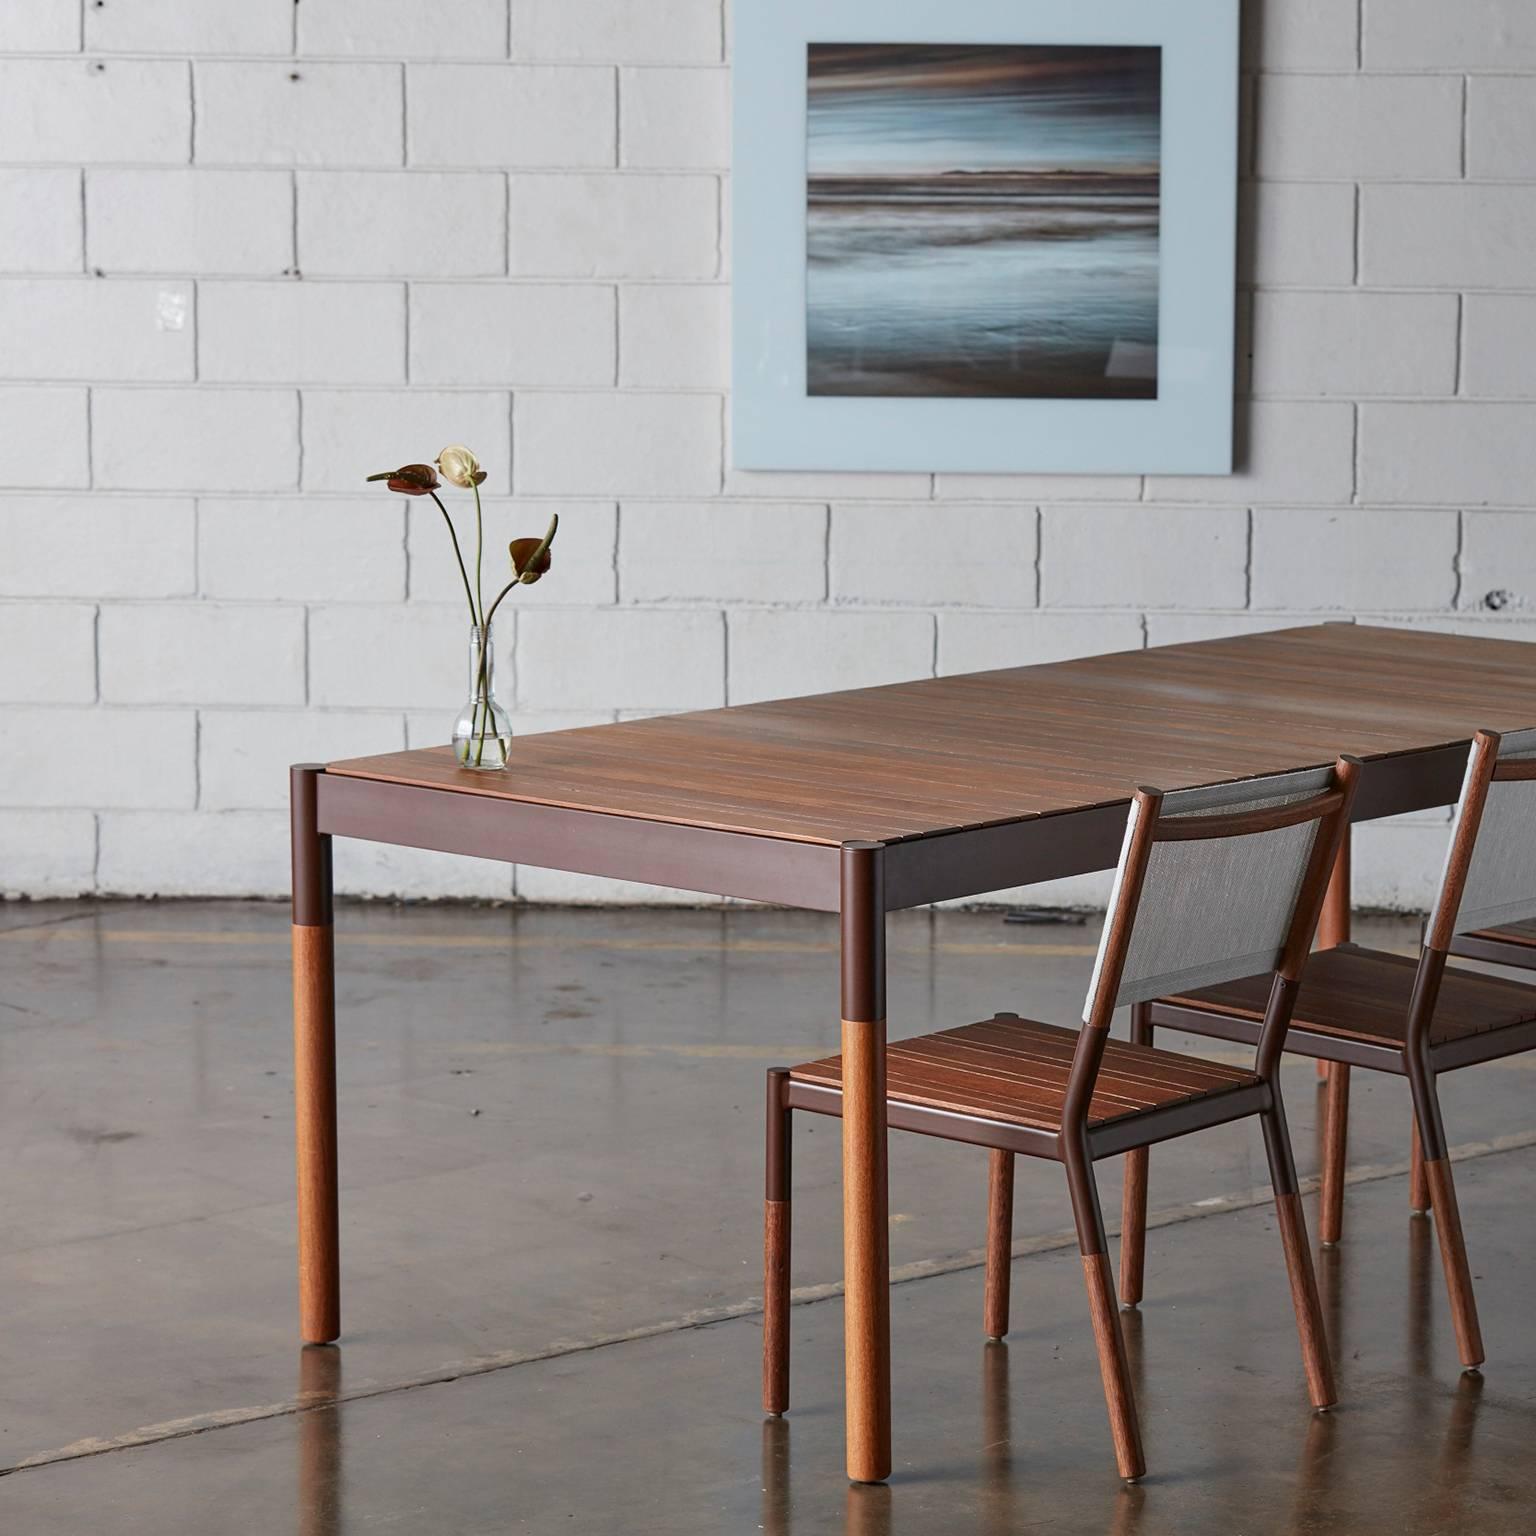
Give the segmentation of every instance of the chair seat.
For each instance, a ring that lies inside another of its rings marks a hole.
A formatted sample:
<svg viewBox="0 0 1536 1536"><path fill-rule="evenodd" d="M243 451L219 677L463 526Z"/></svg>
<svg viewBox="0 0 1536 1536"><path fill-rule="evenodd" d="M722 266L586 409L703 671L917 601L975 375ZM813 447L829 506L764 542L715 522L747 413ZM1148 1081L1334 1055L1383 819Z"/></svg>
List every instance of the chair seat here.
<svg viewBox="0 0 1536 1536"><path fill-rule="evenodd" d="M1536 920L1510 924L1499 927L1468 932L1466 938L1485 942L1507 944L1536 951Z"/></svg>
<svg viewBox="0 0 1536 1536"><path fill-rule="evenodd" d="M1078 1031L1011 1016L1002 1017L891 1044L887 1048L887 1090L888 1100L1051 1132L1060 1131L1069 1070L1078 1039ZM1110 1038L1089 1110L1090 1128L1259 1084L1261 1079L1250 1071ZM790 1069L793 1080L841 1090L842 1057L834 1056Z"/></svg>
<svg viewBox="0 0 1536 1536"><path fill-rule="evenodd" d="M1408 1009L1418 964L1408 957L1348 944L1313 954L1305 965L1291 1028L1400 1048L1406 1041ZM1504 978L1446 968L1431 1029L1431 1043L1437 1045L1536 1021L1536 988ZM1267 973L1163 999L1170 1005L1257 1021L1263 1018L1272 980Z"/></svg>

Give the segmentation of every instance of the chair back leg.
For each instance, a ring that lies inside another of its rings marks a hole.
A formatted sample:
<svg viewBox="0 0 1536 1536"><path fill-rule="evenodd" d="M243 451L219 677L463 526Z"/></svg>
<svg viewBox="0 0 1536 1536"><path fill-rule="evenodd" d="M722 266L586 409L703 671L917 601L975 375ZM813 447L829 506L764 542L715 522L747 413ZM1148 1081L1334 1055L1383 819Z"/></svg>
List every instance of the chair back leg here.
<svg viewBox="0 0 1536 1536"><path fill-rule="evenodd" d="M1146 1225L1150 1148L1140 1147L1127 1152L1124 1163L1122 1215L1120 1249L1120 1299L1123 1305L1134 1308L1143 1298ZM1134 1044L1153 1045L1154 1031L1150 1019L1150 1005L1143 1003L1133 1006L1130 1027L1130 1038Z"/></svg>
<svg viewBox="0 0 1536 1536"><path fill-rule="evenodd" d="M1007 1335L1009 1327L1013 1221L1015 1154L992 1148L989 1153L989 1186L984 1305L984 1331L987 1338L1000 1341Z"/></svg>
<svg viewBox="0 0 1536 1536"><path fill-rule="evenodd" d="M782 1069L771 1069L767 1080L767 1140L764 1235L763 1409L775 1418L787 1412L789 1380L789 1321L791 1229L791 1192L790 1159L792 1112L787 1103L789 1073Z"/></svg>

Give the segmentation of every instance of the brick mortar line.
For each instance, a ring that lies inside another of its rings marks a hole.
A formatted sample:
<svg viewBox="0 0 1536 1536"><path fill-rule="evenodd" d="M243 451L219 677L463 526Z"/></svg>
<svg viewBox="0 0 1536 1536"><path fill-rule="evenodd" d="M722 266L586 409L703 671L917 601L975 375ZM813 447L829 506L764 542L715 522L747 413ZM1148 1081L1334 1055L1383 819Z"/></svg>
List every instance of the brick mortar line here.
<svg viewBox="0 0 1536 1536"><path fill-rule="evenodd" d="M45 1467L177 1440L224 1429L452 1383L539 1363L761 1315L760 1298L691 1311L677 1318L586 1338L554 1340L543 1349L505 1352L460 1362L421 1375L347 1391L315 1402L293 1397L276 1403L215 1411L142 1427L108 1439L85 1439L0 1469L0 1478ZM1249 1189L1149 1213L1148 1231L1267 1206L1274 1197L1270 1189ZM985 1249L975 1249L934 1260L918 1260L890 1269L890 1285L895 1286L977 1269L985 1264ZM1536 1130L1451 1148L1449 1158L1455 1164L1536 1147ZM1016 1260L1065 1250L1077 1241L1074 1233L1064 1231L1015 1241L1011 1251ZM1347 1172L1347 1187L1407 1176L1408 1162L1365 1165ZM791 1306L806 1306L837 1299L844 1292L841 1281L793 1289ZM1302 1194L1315 1192L1319 1180L1315 1176L1299 1181ZM1110 1236L1119 1236L1118 1223L1108 1227Z"/></svg>

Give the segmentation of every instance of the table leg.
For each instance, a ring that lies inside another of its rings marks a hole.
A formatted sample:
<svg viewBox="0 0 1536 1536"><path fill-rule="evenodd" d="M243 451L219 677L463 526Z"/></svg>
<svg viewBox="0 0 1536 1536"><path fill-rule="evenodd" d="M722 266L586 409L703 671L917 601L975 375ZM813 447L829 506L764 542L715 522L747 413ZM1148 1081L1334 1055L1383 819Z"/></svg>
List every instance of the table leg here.
<svg viewBox="0 0 1536 1536"><path fill-rule="evenodd" d="M1336 861L1325 896L1317 931L1316 949L1328 949L1349 942L1351 934L1351 895L1352 873L1351 828L1345 827ZM1318 1078L1328 1078L1331 1065L1319 1059L1315 1065ZM1341 1069L1346 1075L1349 1069L1344 1065Z"/></svg>
<svg viewBox="0 0 1536 1536"><path fill-rule="evenodd" d="M340 1333L335 1021L331 839L317 831L316 798L320 766L299 764L291 772L293 900L294 1068L301 1338L315 1345L335 1340Z"/></svg>
<svg viewBox="0 0 1536 1536"><path fill-rule="evenodd" d="M891 1472L889 1273L886 1114L885 922L882 849L878 844L852 843L843 846L841 885L844 1248L847 1475L855 1483L883 1482Z"/></svg>

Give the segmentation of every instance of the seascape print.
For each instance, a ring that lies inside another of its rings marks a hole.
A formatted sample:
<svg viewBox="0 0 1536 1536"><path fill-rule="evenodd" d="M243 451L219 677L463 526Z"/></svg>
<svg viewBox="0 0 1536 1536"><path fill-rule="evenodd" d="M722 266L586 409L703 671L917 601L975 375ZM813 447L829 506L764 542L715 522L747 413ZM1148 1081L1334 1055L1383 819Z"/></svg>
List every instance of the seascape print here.
<svg viewBox="0 0 1536 1536"><path fill-rule="evenodd" d="M989 397L1147 399L1157 398L1162 50L1156 47L863 44L811 44L808 58L807 325L808 392L814 396Z"/></svg>

